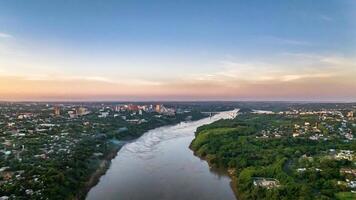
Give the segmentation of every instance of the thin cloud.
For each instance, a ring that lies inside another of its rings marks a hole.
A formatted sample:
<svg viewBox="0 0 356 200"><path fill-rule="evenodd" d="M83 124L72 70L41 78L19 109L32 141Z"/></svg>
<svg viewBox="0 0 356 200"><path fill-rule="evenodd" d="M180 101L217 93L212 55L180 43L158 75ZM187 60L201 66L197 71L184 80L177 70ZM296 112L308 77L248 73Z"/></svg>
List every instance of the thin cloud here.
<svg viewBox="0 0 356 200"><path fill-rule="evenodd" d="M116 83L118 82L109 79L109 78L97 76L66 76L62 75L62 76L47 74L32 74L24 77L25 80L36 81L90 81L95 82L112 83Z"/></svg>
<svg viewBox="0 0 356 200"><path fill-rule="evenodd" d="M290 59L298 60L307 61L311 64L313 63L320 66L323 66L323 68L341 68L356 69L356 60L352 57L347 57L334 54L326 55L315 54L297 53L290 53L286 52L279 55L284 56Z"/></svg>
<svg viewBox="0 0 356 200"><path fill-rule="evenodd" d="M294 82L309 79L330 79L338 77L345 77L349 74L355 74L356 65L353 63L356 63L353 58L331 55L305 54L283 53L276 61L262 62L242 62L234 60L226 60L220 61L221 66L218 72L206 74L197 74L190 76L190 80L205 81L223 82L227 83L231 82L258 83L267 81L278 82Z"/></svg>
<svg viewBox="0 0 356 200"><path fill-rule="evenodd" d="M301 80L301 79L314 78L327 78L332 76L330 74L326 74L320 73L322 74L291 74L282 76L280 80L285 82Z"/></svg>
<svg viewBox="0 0 356 200"><path fill-rule="evenodd" d="M310 46L313 45L309 42L301 40L299 40L291 38L287 38L272 36L266 36L262 38L272 43L277 44L287 45L304 46Z"/></svg>
<svg viewBox="0 0 356 200"><path fill-rule="evenodd" d="M0 38L15 38L11 35L6 33L0 32Z"/></svg>
<svg viewBox="0 0 356 200"><path fill-rule="evenodd" d="M327 22L331 22L335 20L331 17L323 14L319 14L321 15L318 15L318 18L322 20Z"/></svg>

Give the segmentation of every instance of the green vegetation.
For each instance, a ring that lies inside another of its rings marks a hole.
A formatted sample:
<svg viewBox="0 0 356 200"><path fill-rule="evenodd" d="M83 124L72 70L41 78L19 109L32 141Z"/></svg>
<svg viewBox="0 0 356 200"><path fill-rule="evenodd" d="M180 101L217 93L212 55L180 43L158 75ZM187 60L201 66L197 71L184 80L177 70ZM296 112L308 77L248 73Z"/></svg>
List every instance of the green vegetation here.
<svg viewBox="0 0 356 200"><path fill-rule="evenodd" d="M126 141L139 137L148 130L161 126L175 124L185 120L196 120L208 116L192 107L174 115L169 115L152 111L143 111L139 114L133 111L116 111L106 105L87 105L89 113L79 116L71 117L66 113L73 112L79 106L73 105L62 106L62 116L53 116L53 107L41 104L12 104L0 105L0 197L15 199L83 199L93 183L87 183L100 167L111 159ZM107 113L103 118L101 113Z"/></svg>
<svg viewBox="0 0 356 200"><path fill-rule="evenodd" d="M283 199L287 200L298 199L342 199L355 198L353 193L339 193L351 190L344 179L355 180L355 176L341 173L341 169L351 169L355 168L353 151L356 150L356 140L345 140L344 133L336 129L344 117L340 114L325 114L326 118L321 118L319 114L298 115L272 114L253 114L245 112L234 119L226 120L220 120L211 124L199 127L196 133L196 137L192 142L191 147L197 155L206 159L211 166L228 170L233 179L238 199ZM254 185L254 180L258 177L270 178L277 181L275 186L266 186ZM345 156L340 150L351 150L351 158L338 159L337 155ZM297 131L301 132L297 138L292 136ZM319 137L314 139L315 134ZM352 120L347 123L354 123Z"/></svg>
<svg viewBox="0 0 356 200"><path fill-rule="evenodd" d="M341 193L337 193L336 196L338 200L352 200L356 199L356 195L355 193L347 192L339 192Z"/></svg>

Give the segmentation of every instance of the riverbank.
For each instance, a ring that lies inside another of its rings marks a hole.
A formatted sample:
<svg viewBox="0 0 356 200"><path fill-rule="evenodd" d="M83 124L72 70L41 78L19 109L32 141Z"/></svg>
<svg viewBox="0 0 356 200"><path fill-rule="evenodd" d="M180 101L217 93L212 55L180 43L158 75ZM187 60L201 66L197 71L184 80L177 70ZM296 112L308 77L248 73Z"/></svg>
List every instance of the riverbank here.
<svg viewBox="0 0 356 200"><path fill-rule="evenodd" d="M197 199L214 200L219 199L234 200L235 196L230 188L230 179L227 175L220 172L211 170L207 164L193 154L189 147L197 127L207 124L217 120L230 117L229 113L222 112L210 117L205 118L197 121L185 122L175 125L162 127L147 132L138 139L125 145L111 162L110 168L106 172L100 179L99 183L90 190L86 198L88 200L94 200L101 199L114 200L118 198L127 199L143 200L148 199L179 199L192 200ZM140 188L140 192L137 192L137 188ZM213 186L214 190L210 190Z"/></svg>
<svg viewBox="0 0 356 200"><path fill-rule="evenodd" d="M90 175L88 179L84 185L75 196L74 200L80 200L85 199L89 191L96 185L97 185L103 175L105 175L111 164L111 160L115 158L117 154L124 145L129 142L137 139L142 136L142 135L148 131L166 126L170 126L178 124L182 122L184 122L184 120L180 120L182 121L176 121L162 125L151 127L148 129L141 132L137 136L137 137L130 136L125 138L124 142L118 146L112 147L114 148L110 150L108 154L104 155L104 157L100 162L100 163L95 171ZM208 117L204 115L197 117L192 120L195 121Z"/></svg>
<svg viewBox="0 0 356 200"><path fill-rule="evenodd" d="M220 171L223 171L230 179L230 186L233 192L236 199L238 199L237 183L236 169L228 168L219 166L219 168L210 161L214 159L213 157L208 158L207 155L203 155L206 153L204 152L197 152L200 150L196 148L193 148L194 144L196 141L199 134L200 133L204 131L205 127L209 127L211 125L209 124L206 125L202 126L197 128L195 135L195 137L191 142L189 146L189 148L193 151L194 155L207 162L210 168L212 169L216 169ZM222 129L218 131L220 132L224 132L226 131L228 132L232 130L227 129ZM234 111L239 112L239 108L238 110L234 110Z"/></svg>
<svg viewBox="0 0 356 200"><path fill-rule="evenodd" d="M86 182L84 187L80 190L75 198L75 200L81 200L85 199L87 194L93 186L94 187L99 181L101 176L103 176L106 172L109 167L110 167L111 161L112 159L116 157L117 154L122 147L125 143L115 147L106 155L104 159L101 160L99 165L98 167L93 174L91 174L87 182Z"/></svg>
<svg viewBox="0 0 356 200"><path fill-rule="evenodd" d="M341 192L348 192L352 189L345 187L340 187L340 184L333 184L345 180L345 176L339 172L352 167L351 162L335 159L336 152L342 152L342 149L353 149L353 143L344 140L336 135L330 135L327 140L322 139L311 141L310 137L294 137L294 125L299 126L310 120L315 120L315 123L323 123L318 114L306 117L302 115L298 116L286 114L263 114L248 113L239 115L233 120L223 120L199 127L194 139L190 146L197 156L208 161L209 166L213 167L226 168L232 178L232 186L239 199L337 199L337 194ZM337 120L327 123L335 123L329 127L335 127ZM332 148L333 154L329 153Z"/></svg>
<svg viewBox="0 0 356 200"><path fill-rule="evenodd" d="M230 187L232 190L236 199L238 199L237 183L236 170L237 169L230 169L223 167L218 167L212 164L211 159L215 159L213 158L207 158L207 155L202 155L206 152L202 153L199 153L198 150L200 149L193 148L194 142L196 142L198 136L200 132L202 132L205 127L203 125L202 127L198 127L197 131L196 129L195 137L191 142L189 146L189 148L193 151L194 155L207 162L210 168L222 170L225 174L229 176L230 180ZM238 110L233 110L237 112L236 113L240 111ZM225 131L229 131L227 128L226 130L222 130ZM204 125L206 126L210 126L209 123L208 125Z"/></svg>
<svg viewBox="0 0 356 200"><path fill-rule="evenodd" d="M235 196L236 200L240 199L238 198L237 183L237 177L235 176L236 170L234 169L229 169L221 167L218 168L213 165L206 157L207 156L202 156L197 153L192 147L194 140L193 140L190 145L189 148L193 151L194 155L207 162L210 168L215 169L220 171L222 170L224 174L226 174L230 179L230 185L231 189L233 192Z"/></svg>

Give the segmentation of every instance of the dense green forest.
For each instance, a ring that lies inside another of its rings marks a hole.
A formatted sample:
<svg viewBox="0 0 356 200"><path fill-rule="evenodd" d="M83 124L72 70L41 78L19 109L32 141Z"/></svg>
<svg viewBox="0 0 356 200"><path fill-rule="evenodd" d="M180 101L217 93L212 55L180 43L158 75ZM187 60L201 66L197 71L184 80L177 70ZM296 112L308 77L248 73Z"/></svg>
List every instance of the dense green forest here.
<svg viewBox="0 0 356 200"><path fill-rule="evenodd" d="M344 179L355 179L353 175L343 174L339 171L343 168L350 168L355 169L355 162L347 159L336 159L334 155L341 150L356 150L356 140L347 141L336 132L329 131L322 126L326 126L317 115L293 116L272 114L253 114L248 112L239 115L234 119L221 120L198 128L196 136L191 145L191 149L199 156L207 160L212 167L224 168L230 172L238 199L283 199L287 200L296 199L355 199L355 195L351 193ZM305 132L303 137L292 137L295 124L304 125L306 121L311 124L320 123L317 128L328 139L313 140L308 138L315 133L311 131ZM279 186L271 188L257 187L254 183L256 177L272 178L278 181ZM337 127L339 120L335 120L333 126Z"/></svg>

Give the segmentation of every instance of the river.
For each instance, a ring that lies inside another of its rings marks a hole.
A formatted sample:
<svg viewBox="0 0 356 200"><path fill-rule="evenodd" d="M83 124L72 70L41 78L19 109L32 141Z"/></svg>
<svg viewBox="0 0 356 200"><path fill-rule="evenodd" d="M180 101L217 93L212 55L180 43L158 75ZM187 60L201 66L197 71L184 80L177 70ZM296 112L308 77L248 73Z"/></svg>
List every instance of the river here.
<svg viewBox="0 0 356 200"><path fill-rule="evenodd" d="M197 127L224 118L231 118L231 112L222 112L213 116L213 117L191 122L183 122L176 125L157 128L147 132L135 141L125 144L112 161L111 165L106 174L101 177L99 183L90 190L86 198L88 200L176 200L231 200L236 199L230 185L230 178L223 173L210 169L206 161L202 160L194 155L189 146L194 137L194 133Z"/></svg>

